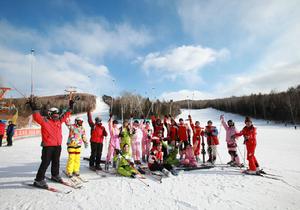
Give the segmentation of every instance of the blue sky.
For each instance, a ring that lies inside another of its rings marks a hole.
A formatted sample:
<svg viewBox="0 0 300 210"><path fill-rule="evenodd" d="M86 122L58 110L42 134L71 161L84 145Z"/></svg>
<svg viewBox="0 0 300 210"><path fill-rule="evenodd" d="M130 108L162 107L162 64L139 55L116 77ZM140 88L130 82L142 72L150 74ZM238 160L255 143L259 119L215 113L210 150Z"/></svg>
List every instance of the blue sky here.
<svg viewBox="0 0 300 210"><path fill-rule="evenodd" d="M14 86L19 90L28 95L30 91L30 70L33 63L34 81L34 93L38 95L61 94L67 86L76 86L79 91L97 94L119 95L124 91L136 92L142 95L168 100L172 99L176 100L189 98L200 99L215 98L254 93L286 90L288 87L300 84L300 14L298 10L300 3L296 0L250 1L228 0L217 0L211 1L193 0L169 1L165 0L81 1L67 1L63 0L41 1L36 0L18 1L0 1L0 85ZM35 49L35 57L30 56L30 48Z"/></svg>

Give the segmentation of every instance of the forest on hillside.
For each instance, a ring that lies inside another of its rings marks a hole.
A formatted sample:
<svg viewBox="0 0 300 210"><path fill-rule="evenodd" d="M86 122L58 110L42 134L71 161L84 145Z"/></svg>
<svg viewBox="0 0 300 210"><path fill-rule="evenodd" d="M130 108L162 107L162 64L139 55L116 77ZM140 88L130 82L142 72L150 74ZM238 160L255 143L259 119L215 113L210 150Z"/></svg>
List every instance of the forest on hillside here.
<svg viewBox="0 0 300 210"><path fill-rule="evenodd" d="M193 101L189 100L177 101L176 103L182 108L201 109L210 107L227 112L235 113L247 116L268 120L272 120L287 123L300 123L300 84L296 87L290 87L287 91L279 92L272 91L268 94L252 94L248 96L243 96L237 97L233 96L228 98L217 99L207 100L195 100Z"/></svg>
<svg viewBox="0 0 300 210"><path fill-rule="evenodd" d="M121 96L114 98L110 96L104 95L102 100L110 106L110 112L119 119L128 119L132 114L134 118L139 118L143 115L144 117L149 118L152 113L158 117L162 117L170 114L175 117L180 114L180 106L172 101L159 101L161 100L152 101L148 98L143 98L142 96L128 92L124 92Z"/></svg>

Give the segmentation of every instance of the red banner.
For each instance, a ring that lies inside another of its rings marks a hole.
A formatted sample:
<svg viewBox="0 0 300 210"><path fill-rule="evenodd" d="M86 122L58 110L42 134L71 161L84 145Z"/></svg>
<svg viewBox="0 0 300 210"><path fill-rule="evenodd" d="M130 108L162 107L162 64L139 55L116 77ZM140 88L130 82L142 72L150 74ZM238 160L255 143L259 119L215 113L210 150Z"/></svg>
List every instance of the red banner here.
<svg viewBox="0 0 300 210"><path fill-rule="evenodd" d="M25 128L23 129L16 129L15 131L15 135L14 133L13 139L18 139L23 138L36 136L40 136L41 134L41 129L39 128ZM5 134L4 139L6 139L6 135Z"/></svg>

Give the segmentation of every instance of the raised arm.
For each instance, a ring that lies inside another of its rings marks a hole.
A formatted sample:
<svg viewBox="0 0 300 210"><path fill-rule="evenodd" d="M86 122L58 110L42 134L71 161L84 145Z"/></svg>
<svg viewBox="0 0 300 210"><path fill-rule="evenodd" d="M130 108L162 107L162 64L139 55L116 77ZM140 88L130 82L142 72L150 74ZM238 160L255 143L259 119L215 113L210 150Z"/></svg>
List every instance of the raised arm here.
<svg viewBox="0 0 300 210"><path fill-rule="evenodd" d="M88 122L90 127L94 127L94 123L92 119L92 116L90 111L87 112Z"/></svg>
<svg viewBox="0 0 300 210"><path fill-rule="evenodd" d="M222 124L225 130L229 130L227 129L229 128L224 119L224 115L221 115L220 118Z"/></svg>

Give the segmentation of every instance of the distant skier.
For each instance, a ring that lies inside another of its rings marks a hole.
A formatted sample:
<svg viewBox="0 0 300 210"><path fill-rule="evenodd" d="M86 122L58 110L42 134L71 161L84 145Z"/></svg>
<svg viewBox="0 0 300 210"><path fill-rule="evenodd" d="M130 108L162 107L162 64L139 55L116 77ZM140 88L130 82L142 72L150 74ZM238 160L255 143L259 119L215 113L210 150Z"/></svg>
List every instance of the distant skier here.
<svg viewBox="0 0 300 210"><path fill-rule="evenodd" d="M213 124L211 120L210 119L207 123L207 125L205 128L204 135L206 136L207 140L209 158L207 161L207 162L211 162L213 164L215 163L217 155L217 145L219 144L218 135L218 131L216 127L211 124Z"/></svg>
<svg viewBox="0 0 300 210"><path fill-rule="evenodd" d="M249 169L246 170L245 173L252 174L257 174L255 173L259 172L259 165L257 160L255 156L256 142L256 136L257 132L256 131L256 127L253 126L252 121L250 117L246 117L245 120L245 122L246 126L240 132L235 134L234 137L244 136L244 143L246 144L247 154L247 159L249 163Z"/></svg>
<svg viewBox="0 0 300 210"><path fill-rule="evenodd" d="M100 117L99 116L95 118L95 122L93 122L91 112L87 112L89 126L91 127L91 135L90 139L91 147L91 153L89 162L89 166L91 170L102 170L101 165L100 167L102 153L103 147L103 141L107 134L105 127L102 125L102 121Z"/></svg>
<svg viewBox="0 0 300 210"><path fill-rule="evenodd" d="M108 124L110 135L110 140L108 148L108 151L106 159L107 164L109 164L112 160L114 155L116 155L115 152L116 149L120 150L120 141L119 137L120 131L118 127L118 122L117 120L113 120L112 115L111 113L109 119ZM114 168L115 167L115 163L113 163Z"/></svg>
<svg viewBox="0 0 300 210"><path fill-rule="evenodd" d="M222 116L221 114L220 119L223 126L226 131L226 139L228 151L231 157L231 159L227 164L231 165L232 166L241 166L240 159L237 152L237 144L235 136L236 132L237 134L238 132L233 121L232 120L228 120L226 125L223 114Z"/></svg>
<svg viewBox="0 0 300 210"><path fill-rule="evenodd" d="M7 141L7 146L12 146L12 139L14 135L15 131L16 124L15 126L15 123L14 125L12 121L8 121L9 126L8 124L6 131Z"/></svg>
<svg viewBox="0 0 300 210"><path fill-rule="evenodd" d="M200 157L201 141L201 136L205 135L204 134L204 132L200 126L200 122L198 121L195 122L195 124L193 123L191 115L188 116L190 123L190 125L192 129L193 133L193 144L194 154L196 158L197 162L198 161L200 160L199 155Z"/></svg>
<svg viewBox="0 0 300 210"><path fill-rule="evenodd" d="M0 148L2 145L2 140L4 136L5 133L5 129L6 125L4 121L0 120Z"/></svg>
<svg viewBox="0 0 300 210"><path fill-rule="evenodd" d="M48 167L51 162L51 175L52 175L51 179L57 182L63 182L63 181L59 174L60 159L62 139L62 124L66 122L67 118L71 115L71 110L73 109L74 101L72 100L69 101L69 110L62 115L60 115L58 108L53 107L48 110L48 116L46 117L41 116L37 106L36 101L31 97L28 102L33 113L33 119L41 126L42 142L41 147L42 145L42 158L41 156L42 161L38 170L34 183L35 186L43 188L49 188L45 180L45 174Z"/></svg>
<svg viewBox="0 0 300 210"><path fill-rule="evenodd" d="M81 146L83 142L85 146L86 149L88 145L88 143L86 137L85 130L83 126L82 127L83 121L83 119L79 117L76 118L75 119L75 123L73 124L66 122L67 127L68 125L69 131L69 136L67 142L67 149L69 154L67 163L66 168L66 174L68 177L72 177L73 175L78 176L80 176L80 160Z"/></svg>

